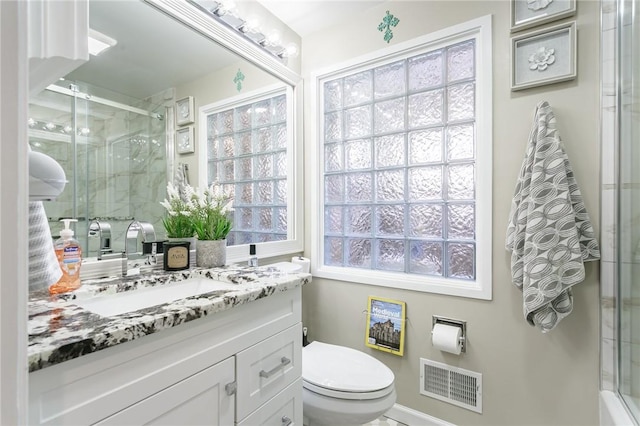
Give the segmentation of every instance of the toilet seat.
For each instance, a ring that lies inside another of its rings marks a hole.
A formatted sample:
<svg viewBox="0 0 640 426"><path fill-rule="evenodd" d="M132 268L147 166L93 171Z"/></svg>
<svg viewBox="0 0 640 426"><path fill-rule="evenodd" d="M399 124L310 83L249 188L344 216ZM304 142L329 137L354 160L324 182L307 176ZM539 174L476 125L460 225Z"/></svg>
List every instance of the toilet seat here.
<svg viewBox="0 0 640 426"><path fill-rule="evenodd" d="M331 398L353 400L367 400L381 398L390 394L394 389L393 385L383 389L369 392L348 392L329 389L306 382L303 378L303 388L321 395L326 396Z"/></svg>
<svg viewBox="0 0 640 426"><path fill-rule="evenodd" d="M303 387L313 392L332 398L362 400L381 398L394 391L394 374L388 367L376 359L365 353L349 348L315 341L303 348L303 358L302 369Z"/></svg>

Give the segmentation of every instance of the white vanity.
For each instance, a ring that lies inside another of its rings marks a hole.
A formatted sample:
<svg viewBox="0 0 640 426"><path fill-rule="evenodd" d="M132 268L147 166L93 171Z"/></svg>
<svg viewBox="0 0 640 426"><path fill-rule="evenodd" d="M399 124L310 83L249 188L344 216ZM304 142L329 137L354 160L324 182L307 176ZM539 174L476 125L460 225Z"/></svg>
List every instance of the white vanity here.
<svg viewBox="0 0 640 426"><path fill-rule="evenodd" d="M274 272L264 268L230 267L154 275L119 281L94 280L83 284L75 294L49 298L47 294L31 295L28 307L29 424L70 425L86 424L249 425L275 425L302 424L301 341L301 286L311 280L310 274ZM242 64L243 70L251 70L251 84L258 88L276 81L287 86L302 106L301 78L278 57L236 34L191 2L170 0L142 0L149 13L168 17L205 37L202 52L211 52L210 40L215 40L226 50L240 54L229 63ZM177 281L203 277L233 285L228 288L111 315L100 315L78 304L87 298L124 294ZM195 96L199 103L215 102L237 92L232 79L228 90L219 85L213 90L198 74L198 85L192 82L166 85L176 97ZM303 220L296 220L292 233L298 238L269 243L270 257L302 252ZM288 185L296 191L286 196L286 205L294 207L298 219L302 213L302 185ZM302 181L302 152L300 148L290 160L291 177ZM120 260L102 260L100 272L119 270ZM297 133L288 135L290 146L302 138L302 126L294 126L293 116L290 127ZM245 255L243 246L230 246L227 253L238 259ZM87 25L69 14L69 22L52 19L69 27ZM177 62L155 43L146 50L158 50L158 56ZM107 7L116 17L116 28L122 23L123 11ZM175 169L175 158L169 158L170 176ZM200 54L197 60L214 55ZM144 188L156 187L145 182ZM119 93L114 87L104 87Z"/></svg>
<svg viewBox="0 0 640 426"><path fill-rule="evenodd" d="M195 274L237 286L226 290L189 298L104 319L77 306L74 300L45 301L33 300L30 306L30 331L29 424L73 424L125 425L136 424L197 425L277 425L302 424L301 341L301 286L310 281L310 274L285 274L260 268L241 267L194 271L189 274L175 274L172 279L188 279ZM116 286L116 290L126 291L165 283L142 282ZM84 320L98 322L95 330L79 323ZM86 285L84 290L106 288L99 283Z"/></svg>

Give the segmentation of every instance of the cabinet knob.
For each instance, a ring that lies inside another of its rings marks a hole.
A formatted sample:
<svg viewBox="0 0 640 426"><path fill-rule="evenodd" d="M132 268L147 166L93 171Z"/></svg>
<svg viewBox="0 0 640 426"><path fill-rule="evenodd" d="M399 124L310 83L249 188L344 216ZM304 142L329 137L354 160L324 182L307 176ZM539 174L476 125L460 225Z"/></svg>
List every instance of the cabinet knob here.
<svg viewBox="0 0 640 426"><path fill-rule="evenodd" d="M235 381L225 385L225 390L228 396L234 395L236 393L237 389L237 382Z"/></svg>
<svg viewBox="0 0 640 426"><path fill-rule="evenodd" d="M282 420L282 426L288 426L292 424L292 419L287 416L283 416L281 420Z"/></svg>
<svg viewBox="0 0 640 426"><path fill-rule="evenodd" d="M291 363L291 359L284 357L281 358L281 363L272 369L268 371L262 370L259 372L259 376L264 378L268 378L275 374L276 372L287 365Z"/></svg>

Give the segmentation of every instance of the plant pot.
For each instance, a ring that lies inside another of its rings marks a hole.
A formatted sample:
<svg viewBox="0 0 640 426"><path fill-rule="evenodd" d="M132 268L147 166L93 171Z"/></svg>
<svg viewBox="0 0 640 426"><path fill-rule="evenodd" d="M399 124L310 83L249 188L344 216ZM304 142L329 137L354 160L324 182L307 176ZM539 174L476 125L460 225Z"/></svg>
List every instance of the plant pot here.
<svg viewBox="0 0 640 426"><path fill-rule="evenodd" d="M196 240L196 266L201 267L208 268L224 266L226 263L226 249L227 239L222 240Z"/></svg>

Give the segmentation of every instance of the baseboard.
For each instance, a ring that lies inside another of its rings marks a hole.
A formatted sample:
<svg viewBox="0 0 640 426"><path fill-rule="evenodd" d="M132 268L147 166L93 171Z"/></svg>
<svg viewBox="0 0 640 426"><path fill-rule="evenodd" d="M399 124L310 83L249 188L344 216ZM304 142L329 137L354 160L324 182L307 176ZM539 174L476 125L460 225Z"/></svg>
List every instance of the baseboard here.
<svg viewBox="0 0 640 426"><path fill-rule="evenodd" d="M409 426L456 426L453 424L410 408L400 405L396 403L391 409L384 414L386 417L405 424Z"/></svg>

